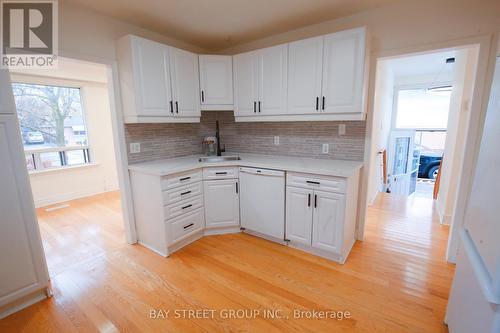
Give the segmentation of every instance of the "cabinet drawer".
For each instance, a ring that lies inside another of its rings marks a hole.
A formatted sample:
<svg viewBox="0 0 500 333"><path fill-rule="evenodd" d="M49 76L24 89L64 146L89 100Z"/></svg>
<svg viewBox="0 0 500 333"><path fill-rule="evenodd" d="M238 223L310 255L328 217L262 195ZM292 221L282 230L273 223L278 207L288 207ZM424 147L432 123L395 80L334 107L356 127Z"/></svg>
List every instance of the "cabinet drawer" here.
<svg viewBox="0 0 500 333"><path fill-rule="evenodd" d="M220 179L229 179L238 178L238 167L214 167L212 168L204 168L203 171L203 179L205 180Z"/></svg>
<svg viewBox="0 0 500 333"><path fill-rule="evenodd" d="M162 177L161 182L161 190L168 190L182 185L191 184L202 180L202 173L200 169L190 171Z"/></svg>
<svg viewBox="0 0 500 333"><path fill-rule="evenodd" d="M346 193L346 180L342 178L336 177L317 175L312 174L294 173L287 173L287 186L292 186L304 188L317 189L333 192L342 193Z"/></svg>
<svg viewBox="0 0 500 333"><path fill-rule="evenodd" d="M201 181L196 183L179 187L166 191L162 191L163 200L163 204L166 205L172 204L178 202L182 200L187 199L194 197L203 193L203 185Z"/></svg>
<svg viewBox="0 0 500 333"><path fill-rule="evenodd" d="M198 195L198 196L188 199L180 201L180 202L164 206L164 214L165 220L168 220L194 210L198 208L203 207L203 195Z"/></svg>
<svg viewBox="0 0 500 333"><path fill-rule="evenodd" d="M167 222L166 228L167 232L169 229L169 236L170 244L172 244L179 241L197 231L202 230L204 223L204 213L202 207L175 219L170 222Z"/></svg>

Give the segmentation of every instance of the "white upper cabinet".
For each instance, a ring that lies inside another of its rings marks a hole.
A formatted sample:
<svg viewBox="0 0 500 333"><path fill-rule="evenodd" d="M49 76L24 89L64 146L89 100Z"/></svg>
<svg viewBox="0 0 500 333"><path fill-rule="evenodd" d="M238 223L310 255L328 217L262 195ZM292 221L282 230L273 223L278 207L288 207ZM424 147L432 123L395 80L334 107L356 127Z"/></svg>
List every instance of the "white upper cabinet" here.
<svg viewBox="0 0 500 333"><path fill-rule="evenodd" d="M258 52L250 52L233 56L234 66L234 95L235 93L234 113L236 117L241 116L250 116L257 113L257 101L259 97L258 94L259 59Z"/></svg>
<svg viewBox="0 0 500 333"><path fill-rule="evenodd" d="M367 72L365 64L366 56L366 29L362 27L322 36L311 38L235 56L234 60L253 55L256 59L253 65L259 67L258 80L258 96L248 96L254 92L241 88L251 80L249 73L254 73L247 69L246 73L237 65L234 69L234 77L244 82L235 82L235 86L238 90L236 99L235 114L236 121L307 121L330 120L363 120L365 116L364 94L367 80L365 76ZM237 111L239 104L238 100L245 100L246 104L244 110ZM256 100L256 110L252 115L251 103ZM283 64L287 69L282 72ZM287 56L282 52L287 49Z"/></svg>
<svg viewBox="0 0 500 333"><path fill-rule="evenodd" d="M198 56L196 54L182 50L170 47L171 81L172 91L173 109L176 117L192 117L196 119L200 117L199 92Z"/></svg>
<svg viewBox="0 0 500 333"><path fill-rule="evenodd" d="M286 113L287 97L287 59L288 45L285 44L260 50L258 58L259 80L259 84L258 115L277 115Z"/></svg>
<svg viewBox="0 0 500 333"><path fill-rule="evenodd" d="M324 106L322 100L322 112L327 113L362 113L362 107L365 52L365 29L354 29L324 36L322 97L324 98Z"/></svg>
<svg viewBox="0 0 500 333"><path fill-rule="evenodd" d="M234 56L235 113L235 117L247 117L258 118L264 115L279 115L286 112L287 77L287 54L288 44L277 46L241 54Z"/></svg>
<svg viewBox="0 0 500 333"><path fill-rule="evenodd" d="M120 80L125 122L132 123L179 122L199 122L200 113L199 102L199 87L198 58L195 54L135 36L129 35L119 40L117 46Z"/></svg>
<svg viewBox="0 0 500 333"><path fill-rule="evenodd" d="M201 106L202 110L233 110L233 61L232 56L208 55L199 55L200 82Z"/></svg>
<svg viewBox="0 0 500 333"><path fill-rule="evenodd" d="M322 92L321 89L322 80L323 54L323 43L324 37L320 36L295 42L289 44L288 71L288 114L311 114L319 111L319 104Z"/></svg>

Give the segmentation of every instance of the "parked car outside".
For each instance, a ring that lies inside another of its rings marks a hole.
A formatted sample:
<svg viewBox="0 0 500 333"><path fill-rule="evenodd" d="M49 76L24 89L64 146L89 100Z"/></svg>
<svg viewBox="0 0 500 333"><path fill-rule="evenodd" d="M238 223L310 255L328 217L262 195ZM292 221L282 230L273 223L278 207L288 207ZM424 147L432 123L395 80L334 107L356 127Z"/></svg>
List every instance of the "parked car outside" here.
<svg viewBox="0 0 500 333"><path fill-rule="evenodd" d="M442 155L437 153L431 153L427 152L420 155L420 164L418 173L418 177L421 178L436 179L439 169L440 163L442 159Z"/></svg>
<svg viewBox="0 0 500 333"><path fill-rule="evenodd" d="M31 131L26 133L25 142L28 144L41 144L45 142L44 138L42 133L38 131Z"/></svg>

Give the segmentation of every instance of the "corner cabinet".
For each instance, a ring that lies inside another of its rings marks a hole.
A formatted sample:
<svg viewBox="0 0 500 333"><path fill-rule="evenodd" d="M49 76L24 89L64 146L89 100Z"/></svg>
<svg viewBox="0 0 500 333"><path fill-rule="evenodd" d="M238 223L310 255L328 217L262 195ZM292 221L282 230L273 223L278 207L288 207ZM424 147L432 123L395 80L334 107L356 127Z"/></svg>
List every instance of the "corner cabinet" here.
<svg viewBox="0 0 500 333"><path fill-rule="evenodd" d="M192 53L132 35L128 35L118 40L117 46L120 81L125 123L199 122L200 118L198 56Z"/></svg>
<svg viewBox="0 0 500 333"><path fill-rule="evenodd" d="M266 49L258 50L234 56L235 99L235 121L296 121L365 120L365 100L368 68L367 64L366 29L362 27L298 41ZM280 59L278 49L287 51ZM262 103L262 112L259 108L259 102Z"/></svg>
<svg viewBox="0 0 500 333"><path fill-rule="evenodd" d="M234 112L236 120L247 119L265 119L262 117L269 116L278 115L286 113L287 79L287 69L288 45L285 44L246 53L234 56L234 83L235 99Z"/></svg>
<svg viewBox="0 0 500 333"><path fill-rule="evenodd" d="M199 58L200 82L201 110L234 110L233 99L233 61L232 56L212 55L200 55Z"/></svg>

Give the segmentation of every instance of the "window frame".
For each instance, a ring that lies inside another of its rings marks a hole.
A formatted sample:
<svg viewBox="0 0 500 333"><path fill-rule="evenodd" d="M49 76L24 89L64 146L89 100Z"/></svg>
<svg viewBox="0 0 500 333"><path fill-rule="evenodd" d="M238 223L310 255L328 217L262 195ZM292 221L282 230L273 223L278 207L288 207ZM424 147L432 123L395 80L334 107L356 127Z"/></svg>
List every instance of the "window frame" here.
<svg viewBox="0 0 500 333"><path fill-rule="evenodd" d="M443 81L439 82L436 82L432 84L427 83L419 84L402 84L394 86L393 95L393 107L391 119L391 130L404 130L427 131L447 131L447 127L443 128L427 128L423 127L407 128L398 128L396 125L398 113L398 106L399 92L402 90L419 90L428 89L439 86L445 86L447 85L453 87L452 82ZM447 123L448 126L448 120Z"/></svg>
<svg viewBox="0 0 500 333"><path fill-rule="evenodd" d="M99 164L95 160L92 146L91 133L88 124L86 108L86 90L85 88L86 82L61 78L45 77L39 77L16 73L12 73L11 78L12 84L25 84L72 88L79 89L80 95L80 102L82 109L82 117L87 139L87 145L78 146L76 145L60 147L52 147L29 150L26 150L23 143L23 151L25 156L32 155L35 163L35 169L31 170L27 169L29 174L36 174L60 170L81 168ZM82 150L82 153L87 156L87 162L85 163L74 165L65 165L57 167L43 168L39 157L41 153L74 151L75 150ZM18 118L17 110L16 108L16 115Z"/></svg>

